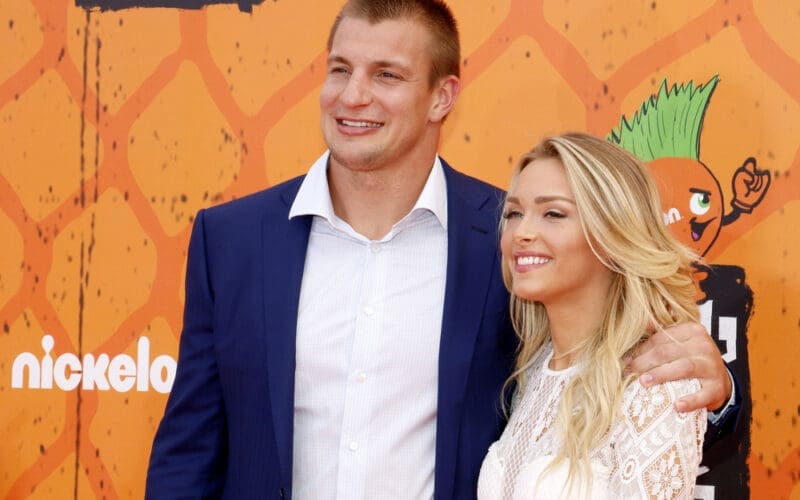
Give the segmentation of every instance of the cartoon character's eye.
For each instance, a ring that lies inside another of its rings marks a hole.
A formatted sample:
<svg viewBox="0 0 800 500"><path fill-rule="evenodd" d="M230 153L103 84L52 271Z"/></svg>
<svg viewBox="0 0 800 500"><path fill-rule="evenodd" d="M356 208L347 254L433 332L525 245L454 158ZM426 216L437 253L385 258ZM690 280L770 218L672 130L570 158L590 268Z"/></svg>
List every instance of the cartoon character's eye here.
<svg viewBox="0 0 800 500"><path fill-rule="evenodd" d="M708 212L710 208L711 204L710 197L708 193L701 192L697 192L692 194L690 198L690 208L691 212L697 215L702 215Z"/></svg>

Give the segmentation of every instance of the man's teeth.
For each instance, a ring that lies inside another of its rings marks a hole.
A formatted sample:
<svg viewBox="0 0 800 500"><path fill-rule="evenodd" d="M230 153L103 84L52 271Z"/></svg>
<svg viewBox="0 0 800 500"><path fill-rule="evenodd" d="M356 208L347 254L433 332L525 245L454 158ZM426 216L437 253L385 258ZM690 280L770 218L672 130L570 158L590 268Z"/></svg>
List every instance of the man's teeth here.
<svg viewBox="0 0 800 500"><path fill-rule="evenodd" d="M352 121L343 119L341 122L343 125L353 127L376 128L380 127L381 125L380 123L363 121Z"/></svg>
<svg viewBox="0 0 800 500"><path fill-rule="evenodd" d="M548 258L535 256L521 256L517 258L517 265L537 265L544 264L550 261L552 259Z"/></svg>

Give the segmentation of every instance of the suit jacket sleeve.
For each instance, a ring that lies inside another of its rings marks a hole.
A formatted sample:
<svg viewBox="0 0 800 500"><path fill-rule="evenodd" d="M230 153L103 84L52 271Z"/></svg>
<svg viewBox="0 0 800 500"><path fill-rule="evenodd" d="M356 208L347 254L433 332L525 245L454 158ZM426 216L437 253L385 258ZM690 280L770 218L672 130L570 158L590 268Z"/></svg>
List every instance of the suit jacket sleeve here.
<svg viewBox="0 0 800 500"><path fill-rule="evenodd" d="M145 497L150 499L191 497L195 498L218 497L222 488L225 461L226 425L219 374L214 353L214 293L209 279L204 221L204 212L200 210L194 224L188 252L184 317L184 325L180 340L179 358L175 380L164 415L155 437L148 470Z"/></svg>
<svg viewBox="0 0 800 500"><path fill-rule="evenodd" d="M704 439L704 450L708 450L717 444L729 437L733 438L738 426L738 421L741 413L743 403L742 390L739 386L739 383L733 371L728 367L729 372L733 383L734 395L734 401L723 412L715 422L709 420Z"/></svg>

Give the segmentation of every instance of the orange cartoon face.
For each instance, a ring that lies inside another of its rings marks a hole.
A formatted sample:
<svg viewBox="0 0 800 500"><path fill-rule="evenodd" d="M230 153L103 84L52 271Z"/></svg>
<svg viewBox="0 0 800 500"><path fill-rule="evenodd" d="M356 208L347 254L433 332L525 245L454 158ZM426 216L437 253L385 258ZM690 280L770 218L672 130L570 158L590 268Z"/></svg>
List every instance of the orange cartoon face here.
<svg viewBox="0 0 800 500"><path fill-rule="evenodd" d="M721 189L717 180L708 168L699 161L688 158L661 158L647 163L656 181L660 193L665 222L674 236L701 256L707 252L717 238L721 228L724 209Z"/></svg>

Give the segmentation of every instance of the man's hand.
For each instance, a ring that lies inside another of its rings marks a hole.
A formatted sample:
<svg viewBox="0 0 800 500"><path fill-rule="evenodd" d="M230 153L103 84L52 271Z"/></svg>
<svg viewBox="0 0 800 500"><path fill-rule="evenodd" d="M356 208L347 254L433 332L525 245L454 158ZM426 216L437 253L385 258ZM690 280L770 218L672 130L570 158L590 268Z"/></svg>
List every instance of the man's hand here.
<svg viewBox="0 0 800 500"><path fill-rule="evenodd" d="M628 371L641 373L640 382L645 387L664 382L696 377L701 382L701 390L693 394L682 397L676 403L676 409L681 412L690 411L704 407L711 411L719 410L730 397L732 389L727 369L713 340L702 325L695 323L683 323L668 328L664 331L659 331L652 335L650 339L638 347L628 365Z"/></svg>

